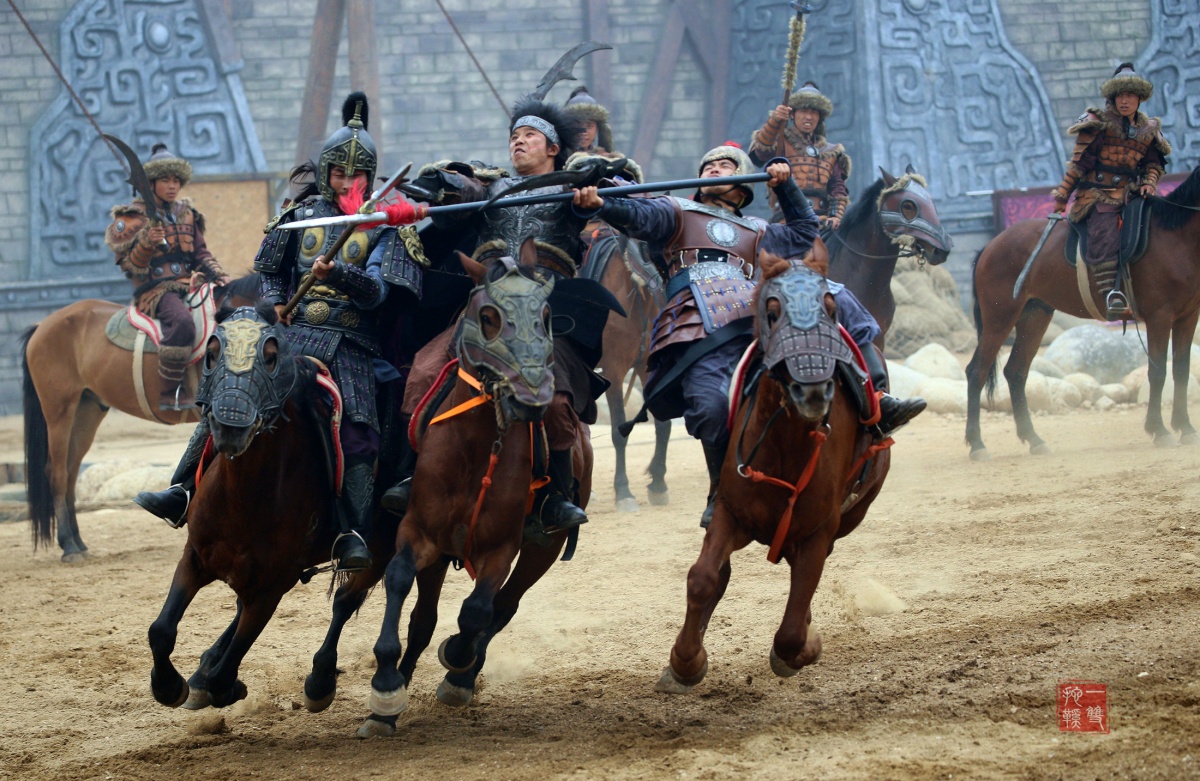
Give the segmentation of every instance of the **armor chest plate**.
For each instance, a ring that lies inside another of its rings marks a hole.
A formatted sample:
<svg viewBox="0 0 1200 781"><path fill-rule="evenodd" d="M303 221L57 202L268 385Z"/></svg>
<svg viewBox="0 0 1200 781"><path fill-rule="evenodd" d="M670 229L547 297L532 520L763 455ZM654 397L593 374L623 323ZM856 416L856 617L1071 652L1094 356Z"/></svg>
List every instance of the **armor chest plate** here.
<svg viewBox="0 0 1200 781"><path fill-rule="evenodd" d="M518 258L521 244L527 238L533 238L539 242L560 249L578 263L581 257L581 245L579 233L584 221L574 215L571 209L571 202L535 204L499 209L491 209L484 213L479 238L480 243L499 240L504 242L510 257ZM519 182L522 178L507 178L496 181L488 190L489 197ZM561 185L531 189L521 195L553 194L566 191Z"/></svg>
<svg viewBox="0 0 1200 781"><path fill-rule="evenodd" d="M190 209L181 214L176 214L176 223L167 223L163 225L166 239L172 250L189 254L194 252L195 246L195 230Z"/></svg>
<svg viewBox="0 0 1200 781"><path fill-rule="evenodd" d="M1101 164L1119 168L1134 169L1139 165L1149 149L1154 139L1154 128L1150 125L1139 129L1133 128L1136 132L1132 138L1127 135L1119 124L1110 122L1106 127L1098 157Z"/></svg>
<svg viewBox="0 0 1200 781"><path fill-rule="evenodd" d="M664 255L670 264L679 256L698 250L715 250L745 261L747 266L752 266L756 258L758 244L762 234L761 228L752 220L737 216L725 210L682 199L673 199L677 210L677 229L664 248Z"/></svg>
<svg viewBox="0 0 1200 781"><path fill-rule="evenodd" d="M793 148L789 142L788 157L797 186L803 189L825 189L832 175L834 164L834 156L824 154L815 146L810 146L798 149Z"/></svg>
<svg viewBox="0 0 1200 781"><path fill-rule="evenodd" d="M306 229L300 239L300 247L297 264L304 270L310 269L318 256L326 254L336 242L345 228L337 226L328 229L320 226ZM346 263L360 267L364 266L369 256L374 231L355 231L339 251L337 258Z"/></svg>

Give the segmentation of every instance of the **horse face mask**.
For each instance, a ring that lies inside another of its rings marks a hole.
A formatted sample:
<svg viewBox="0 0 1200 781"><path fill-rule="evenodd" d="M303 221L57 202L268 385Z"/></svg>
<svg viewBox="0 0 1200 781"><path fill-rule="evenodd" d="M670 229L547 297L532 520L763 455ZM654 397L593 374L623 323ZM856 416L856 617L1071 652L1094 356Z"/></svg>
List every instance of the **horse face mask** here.
<svg viewBox="0 0 1200 781"><path fill-rule="evenodd" d="M825 300L830 291L825 278L802 265L793 264L791 270L760 283L757 317L758 337L765 367L772 372L785 371L796 383L807 384L824 383L832 378L838 361L853 363L853 354L843 338L837 323L827 310Z"/></svg>
<svg viewBox="0 0 1200 781"><path fill-rule="evenodd" d="M479 375L487 392L498 399L510 398L523 407L543 409L550 404L554 391L552 351L553 347L548 300L554 286L553 280L532 279L522 274L519 266L509 257L497 261L504 269L503 274L494 279L498 272L490 271L484 282L473 290L463 320L458 345L458 356Z"/></svg>
<svg viewBox="0 0 1200 781"><path fill-rule="evenodd" d="M290 354L279 324L270 325L252 307L242 307L218 324L206 350L203 377L197 401L220 427L240 428L264 425L278 416L296 381L296 365Z"/></svg>
<svg viewBox="0 0 1200 781"><path fill-rule="evenodd" d="M924 185L924 180L909 167L905 175L896 180L884 171L885 181L891 181L881 194L878 209L881 227L893 242L903 247L912 246L918 255L934 265L944 262L953 246L953 241L942 225L930 194Z"/></svg>

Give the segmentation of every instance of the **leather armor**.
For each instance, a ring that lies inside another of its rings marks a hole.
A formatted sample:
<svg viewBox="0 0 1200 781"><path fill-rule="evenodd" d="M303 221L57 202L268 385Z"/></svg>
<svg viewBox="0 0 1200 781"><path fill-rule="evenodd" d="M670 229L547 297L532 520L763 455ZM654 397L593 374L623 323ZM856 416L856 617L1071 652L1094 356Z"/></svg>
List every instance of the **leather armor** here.
<svg viewBox="0 0 1200 781"><path fill-rule="evenodd" d="M582 244L580 233L585 221L575 216L570 201L492 209L484 212L480 219L479 242L473 258L486 263L489 255L519 257L521 244L527 237L533 237L538 250L538 264L564 277L575 277L582 258ZM522 181L522 177L501 178L487 186L486 194L489 198ZM533 195L565 192L563 186L548 186L525 191L521 195Z"/></svg>
<svg viewBox="0 0 1200 781"><path fill-rule="evenodd" d="M790 125L782 129L769 122L753 135L750 151L752 158L764 161L776 156L779 132L784 134L783 154L789 161L796 184L809 199L818 217L841 218L850 202L845 182L850 176L851 162L842 145L830 143L824 136L815 134L807 138ZM775 194L771 189L768 200L777 215L779 210Z"/></svg>

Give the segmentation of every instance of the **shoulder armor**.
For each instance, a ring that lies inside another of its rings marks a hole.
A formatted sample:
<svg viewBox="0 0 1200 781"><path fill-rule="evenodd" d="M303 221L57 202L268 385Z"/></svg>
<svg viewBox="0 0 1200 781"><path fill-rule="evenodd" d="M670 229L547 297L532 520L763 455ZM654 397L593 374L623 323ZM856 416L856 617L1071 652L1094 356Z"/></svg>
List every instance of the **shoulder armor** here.
<svg viewBox="0 0 1200 781"><path fill-rule="evenodd" d="M423 283L423 268L428 266L420 240L413 226L407 226L397 230L386 230L381 238L383 249L381 268L381 276L386 283L404 289L419 299L422 293ZM411 248L416 248L414 253Z"/></svg>
<svg viewBox="0 0 1200 781"><path fill-rule="evenodd" d="M264 233L269 233L276 228L277 225L289 222L295 218L295 212L306 206L312 206L312 202L319 196L313 196L303 201L293 202L284 207L280 212L267 223L263 230Z"/></svg>
<svg viewBox="0 0 1200 781"><path fill-rule="evenodd" d="M132 246L140 229L146 224L147 220L144 211L139 204L127 204L113 207L110 213L114 221L106 228L105 243L118 257L126 254Z"/></svg>
<svg viewBox="0 0 1200 781"><path fill-rule="evenodd" d="M202 212L195 208L191 199L186 197L179 197L176 202L183 207L182 211L185 213L190 210L194 226L199 233L204 233L206 229L206 219Z"/></svg>
<svg viewBox="0 0 1200 781"><path fill-rule="evenodd" d="M1163 135L1160 118L1155 117L1148 120L1148 125L1153 135L1152 140L1153 147L1165 158L1171 153L1172 148L1169 142Z"/></svg>
<svg viewBox="0 0 1200 781"><path fill-rule="evenodd" d="M1071 135L1076 135L1086 133L1093 136L1099 132L1105 125L1105 121L1101 110L1093 107L1088 107L1085 111L1067 131Z"/></svg>

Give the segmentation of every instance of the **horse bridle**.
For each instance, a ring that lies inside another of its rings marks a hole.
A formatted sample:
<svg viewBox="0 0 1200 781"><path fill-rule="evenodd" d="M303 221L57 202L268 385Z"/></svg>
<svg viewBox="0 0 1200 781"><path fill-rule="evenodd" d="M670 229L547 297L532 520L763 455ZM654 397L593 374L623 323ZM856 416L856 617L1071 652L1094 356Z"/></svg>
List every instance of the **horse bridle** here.
<svg viewBox="0 0 1200 781"><path fill-rule="evenodd" d="M927 261L925 248L915 240L910 246L899 246L895 258L903 258L917 256L920 263ZM834 238L844 247L852 253L864 258L874 260L890 260L893 255L875 255L863 252L854 248L834 230L829 235ZM883 232L891 239L899 238L889 232L881 225Z"/></svg>

